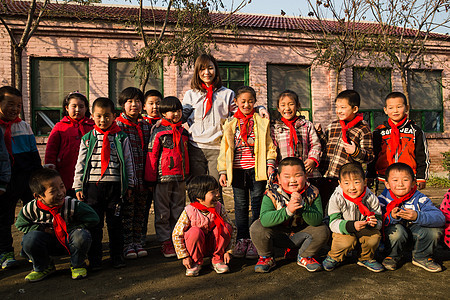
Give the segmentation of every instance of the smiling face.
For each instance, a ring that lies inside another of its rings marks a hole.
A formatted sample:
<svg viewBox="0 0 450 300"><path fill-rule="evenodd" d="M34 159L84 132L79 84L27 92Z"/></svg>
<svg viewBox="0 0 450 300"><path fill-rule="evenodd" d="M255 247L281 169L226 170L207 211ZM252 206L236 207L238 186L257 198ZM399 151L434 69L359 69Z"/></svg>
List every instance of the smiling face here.
<svg viewBox="0 0 450 300"><path fill-rule="evenodd" d="M296 113L298 109L297 105L294 99L291 98L287 96L284 96L279 100L277 109L281 116L288 120L290 120L296 117Z"/></svg>
<svg viewBox="0 0 450 300"><path fill-rule="evenodd" d="M281 172L277 175L278 181L282 188L290 193L294 192L298 192L302 190L305 186L307 182L306 173L302 170L301 166L297 165L289 166L291 165L287 165L282 167Z"/></svg>
<svg viewBox="0 0 450 300"><path fill-rule="evenodd" d="M113 123L115 119L115 114L112 112L110 107L106 107L94 106L92 116L95 123L101 130L107 130Z"/></svg>
<svg viewBox="0 0 450 300"><path fill-rule="evenodd" d="M86 113L87 109L83 100L76 98L70 98L69 103L65 108L67 112L69 117L75 120L80 120L84 118Z"/></svg>
<svg viewBox="0 0 450 300"><path fill-rule="evenodd" d="M152 118L156 118L159 117L159 107L161 99L157 96L148 96L146 100L143 108L147 113L148 116Z"/></svg>
<svg viewBox="0 0 450 300"><path fill-rule="evenodd" d="M359 175L357 174L351 173L341 177L339 181L339 184L342 189L344 193L353 199L355 199L362 195L365 190L366 186L365 180Z"/></svg>
<svg viewBox="0 0 450 300"><path fill-rule="evenodd" d="M22 98L18 96L9 94L10 93L5 93L4 99L0 103L0 118L5 121L11 121L16 119L19 115L21 111L22 107Z"/></svg>
<svg viewBox="0 0 450 300"><path fill-rule="evenodd" d="M208 208L215 207L218 201L220 193L219 194L219 189L215 189L215 190L208 191L205 196L205 198L204 200L197 198L198 202Z"/></svg>
<svg viewBox="0 0 450 300"><path fill-rule="evenodd" d="M409 193L413 188L416 183L414 178L412 178L410 173L406 171L401 170L397 170L393 169L395 170L391 170L386 181L385 180L385 185L387 189L391 190L394 195L398 197L401 197Z"/></svg>
<svg viewBox="0 0 450 300"><path fill-rule="evenodd" d="M339 120L344 121L350 121L354 119L358 110L358 106L353 106L349 105L349 103L347 99L343 98L338 98L336 101L336 113Z"/></svg>
<svg viewBox="0 0 450 300"><path fill-rule="evenodd" d="M213 82L216 75L216 70L214 65L212 61L209 61L208 65L204 66L201 67L199 73L200 80L207 86L209 87Z"/></svg>
<svg viewBox="0 0 450 300"><path fill-rule="evenodd" d="M394 124L396 124L402 120L406 115L408 110L408 106L406 105L405 104L403 99L399 97L395 97L397 98L390 98L386 100L386 106L384 107L384 111L387 116L391 119Z"/></svg>
<svg viewBox="0 0 450 300"><path fill-rule="evenodd" d="M61 205L64 203L64 199L66 195L66 189L64 184L60 176L57 176L41 183L45 187L45 191L43 195L40 195L35 193L34 196L38 201L40 201L49 207L52 207Z"/></svg>
<svg viewBox="0 0 450 300"><path fill-rule="evenodd" d="M161 115L168 121L174 124L180 121L182 116L182 110L178 109L180 110L173 111L169 111Z"/></svg>
<svg viewBox="0 0 450 300"><path fill-rule="evenodd" d="M239 94L239 95L235 100L235 102L238 108L244 115L248 115L253 111L256 100L250 92L246 92Z"/></svg>
<svg viewBox="0 0 450 300"><path fill-rule="evenodd" d="M132 119L133 121L137 121L138 117L139 117L142 110L142 104L141 100L137 99L128 99L123 105L123 109L126 115Z"/></svg>

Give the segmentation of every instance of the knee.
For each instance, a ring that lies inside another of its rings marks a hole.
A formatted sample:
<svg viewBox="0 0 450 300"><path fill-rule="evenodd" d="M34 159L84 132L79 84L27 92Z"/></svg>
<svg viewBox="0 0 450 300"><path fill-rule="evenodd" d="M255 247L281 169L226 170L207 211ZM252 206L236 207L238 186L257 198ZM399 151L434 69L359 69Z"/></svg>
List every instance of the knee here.
<svg viewBox="0 0 450 300"><path fill-rule="evenodd" d="M270 228L265 228L267 227L262 226L261 222L258 218L255 222L253 222L249 229L251 238L254 242L254 240L258 240L267 239L271 237L270 231L271 232Z"/></svg>
<svg viewBox="0 0 450 300"><path fill-rule="evenodd" d="M392 225L387 228L388 234L387 233L388 238L391 243L398 242L402 243L406 242L408 238L408 234L406 230L404 229L402 225L398 224L396 225Z"/></svg>
<svg viewBox="0 0 450 300"><path fill-rule="evenodd" d="M70 233L70 237L71 243L73 246L81 248L84 245L90 245L90 244L92 240L91 235L89 231L84 229L79 228L74 230Z"/></svg>
<svg viewBox="0 0 450 300"><path fill-rule="evenodd" d="M188 241L201 241L205 240L205 234L201 228L199 227L190 227L185 233L185 240Z"/></svg>
<svg viewBox="0 0 450 300"><path fill-rule="evenodd" d="M442 234L442 228L431 228L418 226L419 228L413 231L413 236L415 240L417 240L438 241L440 238Z"/></svg>
<svg viewBox="0 0 450 300"><path fill-rule="evenodd" d="M326 244L329 239L330 235L330 231L327 225L322 224L322 225L316 227L315 233L314 231L312 235L313 240L317 242L317 243Z"/></svg>
<svg viewBox="0 0 450 300"><path fill-rule="evenodd" d="M40 231L37 230L29 232L23 236L22 242L22 246L24 251L27 252L31 251L32 249L36 247L40 247L44 244L46 244L42 241L46 238L47 233Z"/></svg>

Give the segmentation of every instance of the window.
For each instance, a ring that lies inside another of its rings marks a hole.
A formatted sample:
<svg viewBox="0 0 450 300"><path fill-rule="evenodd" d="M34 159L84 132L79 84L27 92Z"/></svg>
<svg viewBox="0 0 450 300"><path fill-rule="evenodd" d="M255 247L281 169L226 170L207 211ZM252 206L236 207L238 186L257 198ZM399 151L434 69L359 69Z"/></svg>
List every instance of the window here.
<svg viewBox="0 0 450 300"><path fill-rule="evenodd" d="M424 132L443 132L443 104L442 81L442 71L412 70L408 72L408 90L410 102L410 119L414 120L417 125L421 127Z"/></svg>
<svg viewBox="0 0 450 300"><path fill-rule="evenodd" d="M267 64L268 96L268 108L273 118L279 118L279 114L277 110L277 99L280 93L287 89L297 92L301 106L301 114L305 116L307 119L312 120L311 101L311 90L310 67L301 65L279 65Z"/></svg>
<svg viewBox="0 0 450 300"><path fill-rule="evenodd" d="M359 68L353 68L353 88L360 94L361 100L360 111L364 113L364 118L369 124L372 130L374 129L388 119L383 110L385 97L391 92L391 69Z"/></svg>
<svg viewBox="0 0 450 300"><path fill-rule="evenodd" d="M249 64L220 62L219 65L219 69L222 80L223 85L228 88L236 92L237 88L238 88L244 85L249 85L249 72L248 65Z"/></svg>
<svg viewBox="0 0 450 300"><path fill-rule="evenodd" d="M65 96L69 93L74 91L78 91L86 95L88 90L88 60L82 59L64 59L42 58L31 58L31 87L32 117L32 126L36 135L46 135L50 133L53 127L62 117L62 113L63 109L62 104Z"/></svg>
<svg viewBox="0 0 450 300"><path fill-rule="evenodd" d="M140 81L138 76L134 77L132 71L135 66L136 62L130 59L114 59L109 61L109 96L112 101L118 106L117 102L119 95L121 91L128 87L140 87ZM163 83L161 75L162 73L162 64L157 75L151 75L146 86L146 90L155 89L163 93Z"/></svg>

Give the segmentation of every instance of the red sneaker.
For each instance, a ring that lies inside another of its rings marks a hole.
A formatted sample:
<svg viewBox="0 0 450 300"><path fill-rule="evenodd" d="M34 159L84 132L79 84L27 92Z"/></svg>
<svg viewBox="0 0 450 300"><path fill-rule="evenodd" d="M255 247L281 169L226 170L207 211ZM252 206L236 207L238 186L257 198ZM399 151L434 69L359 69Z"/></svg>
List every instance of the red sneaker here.
<svg viewBox="0 0 450 300"><path fill-rule="evenodd" d="M265 257L259 256L259 259L256 265L255 266L255 272L260 273L266 273L276 266L275 259L274 261L273 257Z"/></svg>
<svg viewBox="0 0 450 300"><path fill-rule="evenodd" d="M176 257L176 253L173 245L171 241L169 240L162 242L161 246L161 250L164 256L168 258L172 257Z"/></svg>

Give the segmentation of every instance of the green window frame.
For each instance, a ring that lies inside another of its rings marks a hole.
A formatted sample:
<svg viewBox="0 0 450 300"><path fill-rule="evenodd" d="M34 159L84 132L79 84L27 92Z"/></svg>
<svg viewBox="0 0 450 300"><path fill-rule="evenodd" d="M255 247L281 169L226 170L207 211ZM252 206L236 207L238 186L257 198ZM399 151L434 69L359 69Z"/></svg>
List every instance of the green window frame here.
<svg viewBox="0 0 450 300"><path fill-rule="evenodd" d="M353 88L360 94L361 100L359 111L364 114L364 118L369 124L371 129L373 130L389 118L387 116L384 112L384 99L392 91L391 76L391 69L383 68L373 68L353 67Z"/></svg>
<svg viewBox="0 0 450 300"><path fill-rule="evenodd" d="M224 86L236 92L237 88L238 88L244 85L249 86L249 67L248 63L244 63L222 62L218 62L219 67L219 71L221 76L223 86Z"/></svg>
<svg viewBox="0 0 450 300"><path fill-rule="evenodd" d="M416 124L420 126L424 132L443 132L443 99L442 70L434 70L412 69L407 72L408 76L408 91L410 102L410 119L414 120Z"/></svg>
<svg viewBox="0 0 450 300"><path fill-rule="evenodd" d="M280 93L287 89L291 90L297 93L301 106L300 113L305 116L308 120L312 121L312 104L311 81L311 67L308 65L286 64L267 64L267 105L272 119L280 118L280 114L277 110L277 99Z"/></svg>
<svg viewBox="0 0 450 300"><path fill-rule="evenodd" d="M120 92L124 89L131 86L139 88L140 86L140 81L138 76L134 77L132 71L135 65L136 61L133 59L110 59L108 66L108 79L109 89L108 91L109 97L115 104L119 111L120 109L118 103L117 103ZM146 90L155 89L159 91L163 94L163 68L162 64L159 64L159 71L157 75L151 75L146 86Z"/></svg>
<svg viewBox="0 0 450 300"><path fill-rule="evenodd" d="M62 104L65 96L71 92L78 91L88 97L89 85L89 63L88 59L65 58L39 58L31 57L30 62L31 67L30 71L31 105L32 117L31 126L36 136L44 136L49 134L54 126L62 117L63 109Z"/></svg>

